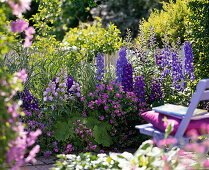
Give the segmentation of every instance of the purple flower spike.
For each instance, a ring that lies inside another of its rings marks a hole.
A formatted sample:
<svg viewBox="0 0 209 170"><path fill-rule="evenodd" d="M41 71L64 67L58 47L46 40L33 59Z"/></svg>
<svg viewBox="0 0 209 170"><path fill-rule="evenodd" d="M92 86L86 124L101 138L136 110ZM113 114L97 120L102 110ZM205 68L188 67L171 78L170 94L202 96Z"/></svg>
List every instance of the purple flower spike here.
<svg viewBox="0 0 209 170"><path fill-rule="evenodd" d="M98 53L97 58L97 68L96 75L96 79L100 81L101 80L103 79L104 75L104 54L100 55L102 54Z"/></svg>
<svg viewBox="0 0 209 170"><path fill-rule="evenodd" d="M193 71L194 73L193 62L193 54L190 42L188 41L187 40L184 44L185 60L185 75L189 75L191 81L194 81L195 77L194 78L194 74Z"/></svg>
<svg viewBox="0 0 209 170"><path fill-rule="evenodd" d="M145 102L145 87L144 80L142 76L138 76L137 78L136 76L135 83L135 93L140 103Z"/></svg>
<svg viewBox="0 0 209 170"><path fill-rule="evenodd" d="M123 80L124 68L125 66L128 62L126 56L126 48L124 47L122 48L121 48L119 53L119 57L117 61L116 68L116 76L118 77L116 81L119 82L117 81L122 82Z"/></svg>
<svg viewBox="0 0 209 170"><path fill-rule="evenodd" d="M132 92L133 90L133 71L132 66L129 62L128 65L127 63L124 69L124 77L122 82L123 88L124 86L124 91Z"/></svg>
<svg viewBox="0 0 209 170"><path fill-rule="evenodd" d="M152 81L151 87L152 89L150 97L151 102L155 102L154 101L162 99L162 90L160 86L160 81L159 83L156 79L156 81Z"/></svg>

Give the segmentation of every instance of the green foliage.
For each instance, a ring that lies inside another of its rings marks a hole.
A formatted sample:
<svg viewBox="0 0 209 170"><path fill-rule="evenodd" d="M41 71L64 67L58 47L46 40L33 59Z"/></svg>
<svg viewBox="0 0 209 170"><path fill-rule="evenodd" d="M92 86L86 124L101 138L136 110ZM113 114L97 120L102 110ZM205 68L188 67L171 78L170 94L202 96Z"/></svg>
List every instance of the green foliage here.
<svg viewBox="0 0 209 170"><path fill-rule="evenodd" d="M157 39L161 46L165 34L167 34L169 39L171 43L176 41L179 36L182 42L184 42L184 36L186 29L186 19L190 12L189 8L186 7L187 1L185 0L176 0L175 4L172 0L170 0L170 3L162 2L163 4L163 10L153 10L148 19L148 21L143 20L143 26L142 26L146 36L147 38L149 34L149 30L151 26L154 27Z"/></svg>
<svg viewBox="0 0 209 170"><path fill-rule="evenodd" d="M113 145L112 139L109 134L108 135L107 129L111 129L107 127L112 127L107 123L100 123L100 124L94 127L94 133L95 141L99 144L100 144L104 147L110 147L111 145L112 143Z"/></svg>
<svg viewBox="0 0 209 170"><path fill-rule="evenodd" d="M103 53L107 54L111 54L118 50L120 48L121 44L121 38L119 37L120 31L113 24L109 24L108 28L106 31L102 26L99 18L92 26L89 24L81 24L79 28L74 28L70 29L69 33L67 33L64 39L64 44L65 44L69 47L77 49L78 52L77 55L81 59L79 60L84 59L87 61L92 61L94 58L98 53L103 54Z"/></svg>
<svg viewBox="0 0 209 170"><path fill-rule="evenodd" d="M187 29L186 35L185 35L188 40L190 40L193 48L194 57L195 69L196 74L198 78L199 79L208 78L209 76L209 48L209 1L207 0L190 0L188 4L188 8L190 9L190 12L188 16L188 20L189 26Z"/></svg>
<svg viewBox="0 0 209 170"><path fill-rule="evenodd" d="M68 138L70 134L70 130L69 125L65 122L57 121L54 127L55 127L54 130L54 136L57 141L64 141Z"/></svg>

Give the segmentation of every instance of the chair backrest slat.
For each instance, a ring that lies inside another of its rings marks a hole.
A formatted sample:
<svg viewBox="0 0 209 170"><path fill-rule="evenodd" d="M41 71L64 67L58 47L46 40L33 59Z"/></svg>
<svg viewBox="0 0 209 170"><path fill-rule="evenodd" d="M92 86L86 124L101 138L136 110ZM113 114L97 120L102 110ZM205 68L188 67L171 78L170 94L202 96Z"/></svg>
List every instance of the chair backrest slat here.
<svg viewBox="0 0 209 170"><path fill-rule="evenodd" d="M201 101L205 100L209 100L209 90L205 91L204 91L200 98Z"/></svg>
<svg viewBox="0 0 209 170"><path fill-rule="evenodd" d="M196 92L192 95L190 102L191 101L186 114L184 118L183 118L177 131L175 135L175 138L178 140L183 137L183 135L187 127L194 112L194 111L198 105L200 100L208 100L209 98L208 93L209 95L209 91L205 89L209 88L209 79L202 79L204 80L200 80L196 88Z"/></svg>

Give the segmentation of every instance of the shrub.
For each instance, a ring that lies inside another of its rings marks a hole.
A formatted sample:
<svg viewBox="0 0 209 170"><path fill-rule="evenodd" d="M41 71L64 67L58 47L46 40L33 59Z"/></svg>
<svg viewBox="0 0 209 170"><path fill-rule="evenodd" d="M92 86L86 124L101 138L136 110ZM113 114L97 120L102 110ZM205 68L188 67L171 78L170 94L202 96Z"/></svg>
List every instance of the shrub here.
<svg viewBox="0 0 209 170"><path fill-rule="evenodd" d="M100 126L94 126L94 133L95 141L100 144L104 147L114 146L121 147L125 147L133 144L136 140L135 136L136 132L132 126L140 122L140 112L146 111L145 104L139 104L137 98L133 92L124 92L122 86L119 84L115 84L112 80L108 83L103 83L98 86L94 92L90 92L89 95L81 98L84 104L83 116L88 118L89 117L94 117L100 122ZM107 124L104 127L103 124Z"/></svg>
<svg viewBox="0 0 209 170"><path fill-rule="evenodd" d="M188 3L188 8L190 8L190 12L188 16L188 20L189 26L185 35L186 39L188 39L191 43L193 50L194 54L195 72L195 73L198 78L198 79L207 78L209 77L209 73L208 71L209 67L208 63L209 59L209 31L208 33L209 27L209 12L208 7L209 9L209 3L208 1L200 0L196 1L194 0L190 0Z"/></svg>
<svg viewBox="0 0 209 170"><path fill-rule="evenodd" d="M154 10L150 15L148 19L148 21L143 21L142 27L145 33L146 37L148 37L149 33L150 27L153 27L155 31L157 40L160 44L160 47L162 47L163 38L166 33L171 43L174 42L174 44L179 36L181 40L181 42L184 42L184 37L187 26L186 24L187 16L189 15L190 11L188 7L187 6L187 1L185 0L184 1L180 0L176 0L176 3L171 0L170 0L170 3L165 2L161 2L163 3L163 10L159 11L160 10Z"/></svg>
<svg viewBox="0 0 209 170"><path fill-rule="evenodd" d="M111 54L118 50L120 48L121 44L121 38L119 37L120 31L112 24L109 25L107 30L101 27L102 23L101 25L100 19L97 19L92 26L89 24L83 24L78 27L80 28L72 28L66 35L63 41L68 47L74 48L76 49L78 54L77 55L82 57L79 59L83 59L88 61L92 61L95 56L97 56L98 53L103 54Z"/></svg>

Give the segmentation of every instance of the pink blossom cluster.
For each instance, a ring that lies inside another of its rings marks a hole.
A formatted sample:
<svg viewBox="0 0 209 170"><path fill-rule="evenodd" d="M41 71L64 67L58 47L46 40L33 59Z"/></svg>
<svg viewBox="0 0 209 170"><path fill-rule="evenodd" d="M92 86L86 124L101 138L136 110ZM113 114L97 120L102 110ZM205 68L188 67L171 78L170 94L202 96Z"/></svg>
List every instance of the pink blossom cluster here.
<svg viewBox="0 0 209 170"><path fill-rule="evenodd" d="M17 87L11 90L11 94L7 93L5 97L4 104L5 102L5 107L7 107L7 113L9 116L8 122L9 122L10 127L15 133L17 135L15 140L10 141L8 145L9 147L7 151L7 158L8 163L12 165L12 169L16 169L20 166L25 162L31 162L29 161L35 162L35 157L37 152L38 154L40 146L38 145L37 145L30 150L28 155L27 153L27 149L33 145L36 141L37 137L41 134L41 130L36 130L35 132L33 131L29 133L25 131L23 126L21 122L17 122L17 119L15 119L19 116L19 112L18 110L21 104L21 102L15 103L12 98L16 95L16 94L19 89L18 83L18 79L21 79L23 83L24 82L26 81L27 75L25 70L23 68L23 70L15 74L11 81L2 80L1 82L3 86L7 89L11 87L11 86L15 86ZM26 153L27 157L25 158Z"/></svg>
<svg viewBox="0 0 209 170"><path fill-rule="evenodd" d="M93 136L94 138L93 132L92 130L87 128L80 120L77 120L77 121L73 123L74 127L75 135L77 143L79 141L80 141L79 145L83 145L81 146L85 148L85 151L94 151L97 147L97 145L93 145L92 140L93 142ZM77 147L81 147L74 144L74 147L70 147L63 153L65 154L71 151L73 151L77 149ZM71 143L70 146L72 146Z"/></svg>
<svg viewBox="0 0 209 170"><path fill-rule="evenodd" d="M25 32L25 36L26 34L24 45L23 43L24 47L30 47L32 44L32 36L35 32L34 28L31 25L29 28L29 24L26 20L20 19L16 20L18 21L13 21L10 23L11 29L13 33L20 32L26 31Z"/></svg>
<svg viewBox="0 0 209 170"><path fill-rule="evenodd" d="M26 10L30 10L30 8L31 0L6 0L6 1L10 6L12 9L13 14L19 17L23 16L22 15L22 13L26 12Z"/></svg>
<svg viewBox="0 0 209 170"><path fill-rule="evenodd" d="M21 123L20 124L19 122L17 127L13 127L13 130L17 132L18 135L15 141L10 141L9 146L10 148L7 153L8 161L9 165L10 164L14 161L15 161L15 164L12 169L15 169L20 166L25 162L33 162L37 161L35 159L36 154L39 152L40 146L38 145L34 146L27 157L25 158L24 159L26 152L27 154L27 148L33 145L35 142L37 138L41 133L41 129L40 131L39 129L34 132L31 132L29 135L28 132L24 131L24 128Z"/></svg>
<svg viewBox="0 0 209 170"><path fill-rule="evenodd" d="M109 122L112 127L111 131L109 131L110 135L114 138L116 136L120 136L120 139L116 139L122 144L125 143L124 141L129 139L127 138L133 134L134 133L129 133L130 131L129 123L133 124L133 120L134 121L138 119L139 122L139 116L141 112L147 111L147 106L142 104L138 102L137 96L132 92L125 92L123 89L121 84L111 81L107 83L102 83L96 86L96 88L95 92L90 92L88 96L84 98L85 97L81 97L80 100L84 103L84 107L82 115L83 117L87 117L92 112L97 113L97 120L105 122ZM129 140L129 144L134 142L132 141L134 140Z"/></svg>

